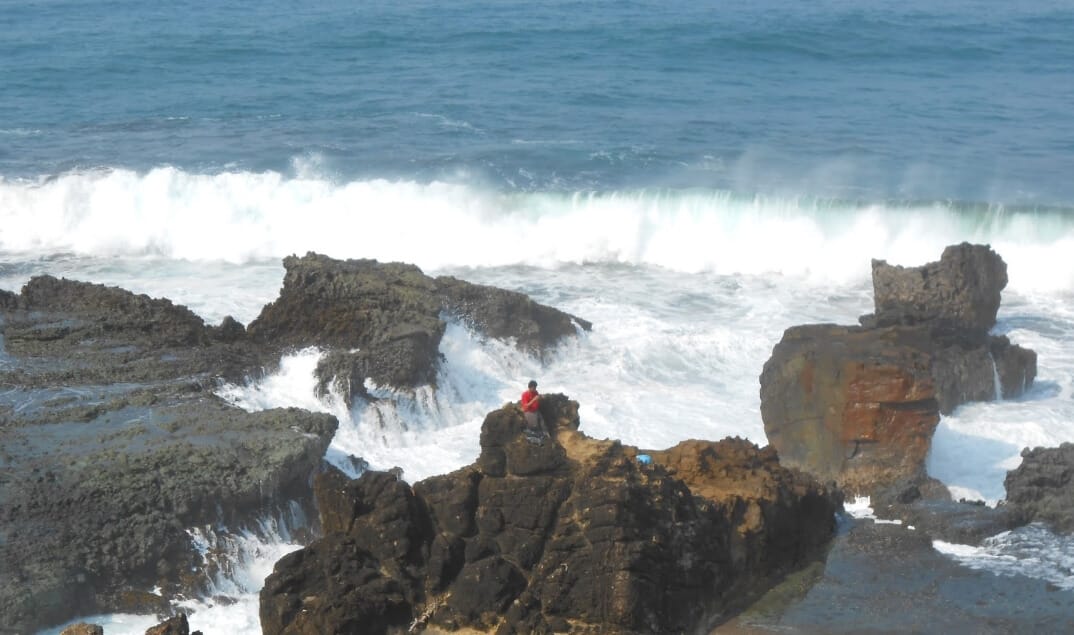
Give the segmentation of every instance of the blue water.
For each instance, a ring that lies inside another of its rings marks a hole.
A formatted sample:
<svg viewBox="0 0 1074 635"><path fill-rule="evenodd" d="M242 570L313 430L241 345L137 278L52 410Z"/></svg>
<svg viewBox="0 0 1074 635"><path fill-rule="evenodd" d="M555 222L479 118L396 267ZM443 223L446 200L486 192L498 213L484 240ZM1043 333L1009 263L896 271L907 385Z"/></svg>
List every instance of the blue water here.
<svg viewBox="0 0 1074 635"><path fill-rule="evenodd" d="M97 167L149 168L166 165L201 174L232 170L291 174L310 161L335 179L375 178L478 182L500 190L613 190L646 187L702 187L746 193L809 195L864 200L951 200L1070 206L1074 200L1074 182L1069 173L1074 144L1074 7L1067 1L843 2L563 2L472 1L264 2L5 1L0 6L0 174L7 178L53 175Z"/></svg>

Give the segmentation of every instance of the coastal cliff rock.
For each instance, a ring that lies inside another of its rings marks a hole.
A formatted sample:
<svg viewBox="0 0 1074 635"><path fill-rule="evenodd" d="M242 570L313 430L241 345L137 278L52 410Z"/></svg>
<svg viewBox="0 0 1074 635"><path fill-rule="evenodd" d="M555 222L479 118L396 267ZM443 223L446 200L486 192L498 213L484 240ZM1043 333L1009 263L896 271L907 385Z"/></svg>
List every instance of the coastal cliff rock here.
<svg viewBox="0 0 1074 635"><path fill-rule="evenodd" d="M257 356L234 342L234 330L209 327L185 307L115 288L43 276L32 279L18 295L8 294L0 317L5 351L0 358L0 383L7 386L0 404L0 616L0 633L24 633L83 614L162 610L175 595L197 593L207 581L208 566L192 543L188 528L223 525L237 530L269 514L291 511L291 502L312 511L311 474L318 469L337 425L334 417L297 410L273 410L251 414L229 405L207 390L223 373L239 373ZM161 596L144 591L159 585Z"/></svg>
<svg viewBox="0 0 1074 635"><path fill-rule="evenodd" d="M1056 448L1045 448L1023 449L1021 465L1008 473L1005 482L1007 506L1015 510L1022 522L1040 521L1046 523L1059 532L1074 533L1074 443L1065 443Z"/></svg>
<svg viewBox="0 0 1074 635"><path fill-rule="evenodd" d="M587 331L591 329L591 323L580 318L537 303L524 294L485 285L478 285L447 276L442 276L435 279L445 312L459 318L475 330L493 338L514 340L518 346L530 352L540 354L556 344L564 338L575 334L578 328Z"/></svg>
<svg viewBox="0 0 1074 635"><path fill-rule="evenodd" d="M1000 291L1006 283L1006 267L1001 258L986 246L964 244L947 248L940 262L914 268L892 267L882 262L873 262L876 314L862 317L862 326L808 325L787 329L761 373L761 410L767 436L784 463L838 483L852 493L871 493L908 479L924 479L924 463L939 416L968 401L1020 396L1032 384L1036 371L1036 353L1011 344L1005 336L990 336L986 331L994 325Z"/></svg>
<svg viewBox="0 0 1074 635"><path fill-rule="evenodd" d="M916 267L893 266L883 261L873 259L872 264L876 326L883 326L927 323L935 327L985 333L994 326L1001 299L1001 292L1008 282L1006 264L987 246L963 243L946 247L939 261Z"/></svg>
<svg viewBox="0 0 1074 635"><path fill-rule="evenodd" d="M441 316L453 315L492 337L513 339L520 347L538 353L589 323L535 303L524 295L446 278L433 280L411 265L334 260L312 254L287 259L283 292L248 329L229 316L217 326L207 325L188 308L113 287L42 276L32 278L18 294L0 290L0 383L11 388L0 395L0 616L0 634L24 633L80 615L107 612L164 612L173 598L201 593L218 562L196 550L191 532L239 531L270 515L308 528L306 518L313 512L312 474L318 470L338 424L333 417L290 408L248 414L212 393L222 380L241 383L278 363L281 352L312 345L327 351L319 370L322 391L332 382L342 383L348 397L365 393L365 381L402 388L433 382L439 360L438 346L446 325Z"/></svg>
<svg viewBox="0 0 1074 635"><path fill-rule="evenodd" d="M353 481L334 471L319 475L315 486L325 537L279 561L261 593L261 626L266 634L344 632L386 633L404 629L510 633L575 632L665 633L701 631L721 619L743 598L811 555L832 536L837 497L804 475L779 467L775 453L733 438L718 443L691 441L653 456L651 465L637 461L638 450L613 441L595 441L578 432L577 404L560 395L544 395L541 409L552 435L538 444L525 436L522 412L512 403L488 414L482 427L480 456L473 465L410 486L387 473L369 472Z"/></svg>
<svg viewBox="0 0 1074 635"><path fill-rule="evenodd" d="M576 331L575 324L587 331L591 323L534 302L523 294L471 283L448 277L430 278L413 265L362 260L338 260L310 252L304 257L290 256L284 260L285 278L279 298L266 306L246 330L255 342L281 350L318 346L330 351L317 370L322 392L334 382L348 401L366 393L366 378L380 386L406 388L435 383L440 357L438 349L447 324L440 315L454 315L485 336L514 340L520 348L539 354Z"/></svg>

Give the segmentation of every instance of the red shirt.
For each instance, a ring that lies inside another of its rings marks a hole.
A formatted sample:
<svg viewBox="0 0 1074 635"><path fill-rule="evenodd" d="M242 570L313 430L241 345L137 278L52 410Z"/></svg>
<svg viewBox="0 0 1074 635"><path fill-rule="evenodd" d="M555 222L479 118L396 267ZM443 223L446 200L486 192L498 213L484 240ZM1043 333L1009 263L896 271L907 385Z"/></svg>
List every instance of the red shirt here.
<svg viewBox="0 0 1074 635"><path fill-rule="evenodd" d="M539 402L536 398L538 395L537 391L528 390L522 393L521 400L522 408L524 412L537 412L538 408Z"/></svg>

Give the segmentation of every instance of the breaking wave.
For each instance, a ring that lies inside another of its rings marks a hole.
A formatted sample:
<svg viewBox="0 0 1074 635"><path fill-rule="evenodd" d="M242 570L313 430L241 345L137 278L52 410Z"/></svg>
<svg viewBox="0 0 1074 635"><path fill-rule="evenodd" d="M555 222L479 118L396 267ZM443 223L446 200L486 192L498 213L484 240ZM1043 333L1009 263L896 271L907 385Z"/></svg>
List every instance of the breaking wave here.
<svg viewBox="0 0 1074 635"><path fill-rule="evenodd" d="M1074 261L1064 256L1074 251L1074 208L1011 208L998 204L960 204L948 202L863 202L808 198L770 197L702 189L522 193L498 191L470 184L375 180L339 182L303 174L291 178L275 172L198 174L163 166L145 173L119 169L69 173L31 181L0 178L0 251L16 254L70 253L88 256L154 256L195 261L254 262L312 250L336 257L364 257L412 262L424 268L503 266L517 264L550 267L560 264L602 262L653 265L677 271L728 274L783 274L843 282L868 278L870 258L883 258L898 264L916 264L934 259L944 246L965 240L992 244L1009 263L1012 287L1025 290L1070 289L1074 284Z"/></svg>

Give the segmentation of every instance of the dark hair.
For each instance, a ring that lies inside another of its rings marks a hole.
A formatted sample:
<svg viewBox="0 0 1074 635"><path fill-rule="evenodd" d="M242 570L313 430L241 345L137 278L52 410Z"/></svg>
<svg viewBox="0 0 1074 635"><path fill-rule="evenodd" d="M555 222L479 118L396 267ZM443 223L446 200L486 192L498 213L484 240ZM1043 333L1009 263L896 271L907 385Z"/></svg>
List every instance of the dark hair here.
<svg viewBox="0 0 1074 635"><path fill-rule="evenodd" d="M529 388L535 388L537 387L537 383L535 380L531 380L528 385Z"/></svg>

